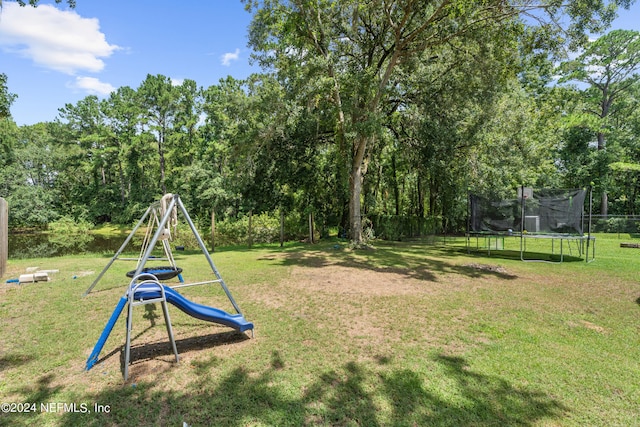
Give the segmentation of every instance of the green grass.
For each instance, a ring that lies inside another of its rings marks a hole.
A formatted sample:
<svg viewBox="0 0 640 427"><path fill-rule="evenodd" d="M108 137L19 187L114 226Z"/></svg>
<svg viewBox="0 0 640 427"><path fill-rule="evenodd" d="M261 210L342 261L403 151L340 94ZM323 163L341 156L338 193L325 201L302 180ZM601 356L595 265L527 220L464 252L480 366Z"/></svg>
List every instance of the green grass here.
<svg viewBox="0 0 640 427"><path fill-rule="evenodd" d="M118 234L122 235L126 238L129 233L131 232L132 226L117 225L110 223L105 223L94 227L91 231L92 234L108 236L118 235Z"/></svg>
<svg viewBox="0 0 640 427"><path fill-rule="evenodd" d="M640 315L640 249L619 248L619 242L634 239L597 235L596 262L588 263L570 255L563 264L521 263L517 246L504 251L467 253L462 239L450 240L446 246L421 242L375 242L375 250L351 250L337 240L311 245L269 246L216 250L212 257L246 317L256 325L255 339L189 317L169 306L181 361L175 363L160 310L134 309L134 337L129 382L121 378L126 316L120 318L102 352L100 363L86 373L84 363L127 284L125 274L133 264L117 261L87 298L80 298L111 256L84 256L10 261L5 279L18 276L31 266L57 270L50 282L21 285L0 284L0 403L36 403L35 413L0 413L0 425L177 425L280 426L284 425L371 426L404 425L467 426L640 426ZM179 290L191 300L233 311L223 292L213 285ZM196 253L175 253L187 281L199 281L211 276L204 258ZM42 412L40 404L64 404L53 414ZM95 403L109 408L109 413L93 411ZM544 247L527 247L533 251L549 251Z"/></svg>

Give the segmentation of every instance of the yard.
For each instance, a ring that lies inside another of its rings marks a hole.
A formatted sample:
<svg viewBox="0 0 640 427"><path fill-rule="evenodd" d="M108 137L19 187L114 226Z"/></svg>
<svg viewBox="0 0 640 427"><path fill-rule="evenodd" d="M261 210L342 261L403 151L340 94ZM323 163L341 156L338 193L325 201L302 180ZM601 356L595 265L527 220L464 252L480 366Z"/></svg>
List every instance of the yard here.
<svg viewBox="0 0 640 427"><path fill-rule="evenodd" d="M112 256L74 256L32 260L11 260L0 288L0 425L109 426L113 425L230 426L264 425L461 426L613 426L640 425L640 249L619 247L621 242L639 242L630 236L597 235L596 262L588 263L571 257L562 264L520 262L518 252L466 253L463 240L394 242L376 242L373 250L351 250L344 242L332 241L312 245L266 246L215 251L213 260L247 319L255 323L255 339L218 325L199 321L169 306L180 362L176 364L160 309L134 308L132 361L127 382L122 380L125 315L121 315L94 368L84 372L85 362L126 286L131 263L116 262L88 297L81 296ZM185 297L200 303L233 311L217 284L180 289ZM210 279L211 273L201 253L175 254L188 282ZM60 270L47 282L20 285L3 283L32 267Z"/></svg>

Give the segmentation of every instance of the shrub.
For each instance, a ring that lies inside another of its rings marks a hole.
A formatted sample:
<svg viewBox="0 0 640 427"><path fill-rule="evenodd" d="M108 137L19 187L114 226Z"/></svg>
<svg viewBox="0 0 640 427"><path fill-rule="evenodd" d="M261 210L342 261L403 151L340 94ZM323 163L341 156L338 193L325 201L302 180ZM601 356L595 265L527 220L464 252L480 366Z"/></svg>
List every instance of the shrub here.
<svg viewBox="0 0 640 427"><path fill-rule="evenodd" d="M62 234L84 234L89 232L94 226L93 224L85 220L75 220L68 216L62 216L58 220L48 223L48 230L53 233Z"/></svg>
<svg viewBox="0 0 640 427"><path fill-rule="evenodd" d="M243 216L237 219L228 218L222 221L216 223L216 232L215 237L217 246L222 246L244 244L248 243L249 236L248 232L249 220L249 216ZM280 224L278 216L274 214L263 213L258 215L253 215L252 220L252 237L253 243L271 243L279 241L280 231Z"/></svg>

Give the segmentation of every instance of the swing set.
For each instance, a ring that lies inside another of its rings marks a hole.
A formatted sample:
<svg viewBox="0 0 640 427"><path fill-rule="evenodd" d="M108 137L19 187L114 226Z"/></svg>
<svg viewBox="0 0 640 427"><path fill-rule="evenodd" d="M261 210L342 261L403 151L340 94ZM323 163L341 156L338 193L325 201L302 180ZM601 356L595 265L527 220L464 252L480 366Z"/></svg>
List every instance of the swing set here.
<svg viewBox="0 0 640 427"><path fill-rule="evenodd" d="M87 361L86 370L91 369L98 361L99 355L124 307L128 305L124 376L127 381L131 341L132 319L132 309L136 306L157 303L161 304L169 337L177 363L179 357L173 334L167 303L171 304L187 314L198 319L230 327L242 333L251 330L253 336L254 325L246 320L216 267L179 196L172 194L168 194L150 206L113 257L83 295L87 297L107 271L116 260L137 260L136 269L127 273L127 277L132 278L125 293L121 298L112 314ZM183 269L177 267L169 243L172 226L176 232L178 210L182 213L192 232L216 279L185 284L181 274ZM174 289L213 283L219 283L236 312L232 314L220 309L199 304L189 300ZM139 258L119 258L138 230L146 220L147 227ZM162 242L165 258L154 258L152 253L158 241ZM167 261L169 265L161 267L145 267L149 260L158 260ZM179 277L180 284L169 286L160 282Z"/></svg>

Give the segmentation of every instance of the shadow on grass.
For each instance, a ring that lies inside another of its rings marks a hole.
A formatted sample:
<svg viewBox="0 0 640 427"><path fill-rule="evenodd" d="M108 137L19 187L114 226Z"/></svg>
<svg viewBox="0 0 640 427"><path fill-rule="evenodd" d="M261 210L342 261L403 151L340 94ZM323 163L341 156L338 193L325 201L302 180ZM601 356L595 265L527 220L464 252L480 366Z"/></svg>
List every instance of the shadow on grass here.
<svg viewBox="0 0 640 427"><path fill-rule="evenodd" d="M557 263L562 262L566 263L579 262L585 262L585 259L571 255L564 254L561 258L561 254L554 254L539 252L527 251L522 256L520 252L521 251L509 250L492 250L490 254L485 250L472 250L469 255L490 259L501 259L518 261L522 261L521 255L525 261L534 262L552 262ZM458 252L467 254L466 249L459 249Z"/></svg>
<svg viewBox="0 0 640 427"><path fill-rule="evenodd" d="M174 354L167 334L166 340L150 343L141 343L134 346L133 342L155 327L152 325L147 327L131 338L132 344L130 352L130 370L135 374L136 369L135 364L142 362L146 362L150 360L162 360L167 356L171 356L173 359L165 359L170 363L174 363ZM227 332L219 332L187 338L174 340L179 354L191 351L197 351L220 346L233 344L248 340L249 338L246 334L233 331ZM124 373L125 356L124 351L124 346L119 345L108 353L96 361L96 367L119 353L120 371Z"/></svg>
<svg viewBox="0 0 640 427"><path fill-rule="evenodd" d="M359 250L352 252L333 250L313 250L286 252L282 262L283 266L293 265L317 268L325 267L330 265L403 275L407 277L419 280L437 282L439 274L457 274L472 278L491 276L502 279L511 280L517 279L516 275L509 274L504 269L496 268L477 268L467 265L460 265L447 260L459 257L461 253L457 249L400 243L388 244L372 250Z"/></svg>
<svg viewBox="0 0 640 427"><path fill-rule="evenodd" d="M40 377L34 386L24 386L15 391L23 397L19 402L11 402L21 406L11 407L6 407L7 402L3 402L3 409L0 413L0 425L13 426L23 425L27 426L43 424L36 421L43 412L41 405L56 401L55 395L61 391L63 387L59 385L51 385L55 377L54 373L49 373Z"/></svg>
<svg viewBox="0 0 640 427"><path fill-rule="evenodd" d="M0 357L0 372L15 367L31 362L35 356L16 353L9 353L11 354L6 354Z"/></svg>
<svg viewBox="0 0 640 427"><path fill-rule="evenodd" d="M297 426L312 425L361 425L365 426L402 425L454 426L533 425L543 420L559 419L568 410L555 399L539 391L514 386L498 376L474 372L463 358L439 355L428 361L438 373L437 378L447 383L446 390L441 390L431 374L404 368L393 368L386 357L373 366L353 361L347 362L343 366L311 374L307 384L293 390L286 379L287 363L278 352L274 350L270 366L259 372L248 367L237 367L223 374L217 372L219 360L214 357L207 361L193 363L195 379L180 391L163 391L152 384L140 382L134 387L128 385L111 388L95 394L87 394L81 397L92 408L94 403L109 407L109 413L64 413L60 420L60 425L100 426L105 425L180 425L184 422L191 426L205 425L228 426L257 425Z"/></svg>
<svg viewBox="0 0 640 427"><path fill-rule="evenodd" d="M195 350L202 350L219 346L239 343L250 339L246 334L233 331L228 332L221 332L175 340L176 346L179 354ZM130 358L131 365L135 365L138 362L150 360L166 356L174 356L173 350L167 335L166 340L152 343L144 343L137 345L131 347ZM124 351L121 351L121 366L124 367Z"/></svg>

